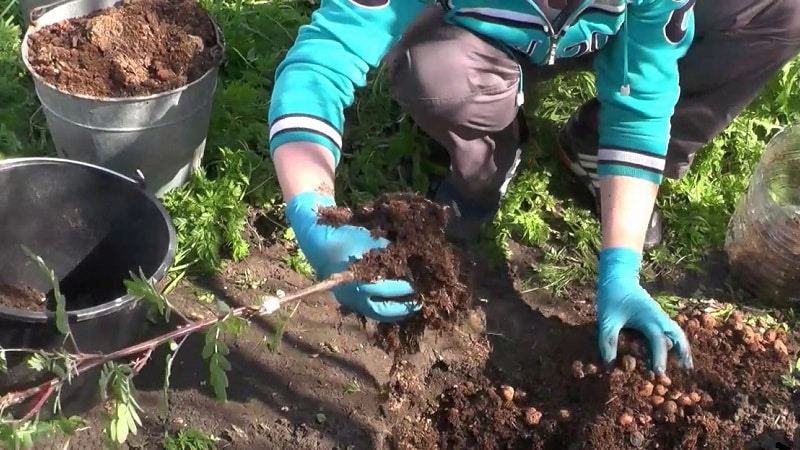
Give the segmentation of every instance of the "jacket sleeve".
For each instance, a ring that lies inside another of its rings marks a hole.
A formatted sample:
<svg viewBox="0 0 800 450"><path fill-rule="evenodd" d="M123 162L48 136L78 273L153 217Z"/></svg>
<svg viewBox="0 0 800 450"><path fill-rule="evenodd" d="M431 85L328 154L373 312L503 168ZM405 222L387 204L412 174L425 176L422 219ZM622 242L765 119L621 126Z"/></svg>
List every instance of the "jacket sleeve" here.
<svg viewBox="0 0 800 450"><path fill-rule="evenodd" d="M600 103L599 134L598 175L619 175L636 177L660 184L662 180L666 154L670 136L670 121L680 94L678 60L684 56L694 37L694 0L641 0L629 3L626 22L620 31L597 55L595 63L597 97Z"/></svg>
<svg viewBox="0 0 800 450"><path fill-rule="evenodd" d="M271 155L278 146L289 142L302 141L320 144L332 152L337 166L340 159L344 121L343 111L353 103L355 89L365 86L367 72L378 65L405 28L427 3L422 0L322 0L321 5L312 15L309 23L300 27L295 42L277 68L269 112L269 147Z"/></svg>

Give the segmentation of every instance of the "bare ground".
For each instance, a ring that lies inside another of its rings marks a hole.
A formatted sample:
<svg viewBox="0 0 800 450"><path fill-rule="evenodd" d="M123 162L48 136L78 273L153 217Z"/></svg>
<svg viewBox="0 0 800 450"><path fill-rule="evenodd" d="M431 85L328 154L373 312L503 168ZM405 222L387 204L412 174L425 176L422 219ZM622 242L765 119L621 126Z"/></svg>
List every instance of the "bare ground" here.
<svg viewBox="0 0 800 450"><path fill-rule="evenodd" d="M272 339L281 320L277 316L255 321L246 333L231 343L228 403L216 403L208 383L208 368L200 356L202 337L197 336L186 343L173 367L167 414L160 409L165 353L157 353L136 382L146 427L123 448L160 449L164 431L194 426L219 438L218 448L237 449L336 450L379 449L427 450L433 448L482 449L594 448L581 427L563 429L576 431L571 435L555 435L550 444L533 445L528 431L520 429L517 435L493 440L491 444L475 442L440 444L465 430L433 424L452 399L441 395L474 382L478 387L488 377L499 386L502 379L516 382L521 395L545 404L553 386L525 384L525 371L543 373L541 379L559 379L565 370L547 362L554 349L589 363L595 356L595 348L558 348L567 335L591 336L594 331L589 291L579 290L559 299L520 287L520 276L535 258L529 251L515 247L516 255L507 266L485 278L482 308L454 332L441 336L427 334L420 353L409 358L398 378L390 379L391 357L371 344L374 323L363 324L355 315L343 315L329 293L303 300L288 323L276 353L265 342ZM171 295L180 308L195 318L206 313L197 304L198 295L210 291L233 306L253 303L261 295L298 289L313 282L291 270L284 261L287 251L283 244L266 244L241 263L232 265L216 278L183 282ZM795 427L794 409L788 396L775 399L769 410L758 406L739 413L747 415L745 425L762 437L775 427L791 434ZM73 437L70 448L91 450L99 447L99 430L90 428ZM664 444L634 446L628 433L610 448L703 448ZM598 389L593 395L603 402L588 404L583 414L589 421L600 406L615 401L602 396L608 394ZM778 446L779 437L762 445L744 441L734 448L793 448ZM498 421L504 410L489 403L484 410ZM576 389L595 389L596 384L576 383ZM558 405L552 405L543 412L556 415ZM63 448L63 441L38 448ZM494 434L515 429L515 421ZM283 309L290 314L295 305ZM463 423L471 419L464 414Z"/></svg>

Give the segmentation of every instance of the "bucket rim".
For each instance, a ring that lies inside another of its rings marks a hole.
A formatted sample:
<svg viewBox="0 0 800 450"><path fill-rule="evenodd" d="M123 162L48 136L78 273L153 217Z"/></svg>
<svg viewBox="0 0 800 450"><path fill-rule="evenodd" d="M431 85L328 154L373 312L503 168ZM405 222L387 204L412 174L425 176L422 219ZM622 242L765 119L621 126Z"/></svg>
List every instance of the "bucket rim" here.
<svg viewBox="0 0 800 450"><path fill-rule="evenodd" d="M22 61L27 71L38 83L63 95L79 99L108 103L129 103L147 101L175 94L187 90L204 81L218 71L225 61L225 53L226 47L224 35L218 23L208 10L203 8L215 31L216 45L211 51L219 56L215 64L195 80L182 86L169 90L153 94L125 97L104 97L68 92L45 80L31 65L29 59L29 36L44 27L33 22L28 26L20 43L20 52ZM70 0L54 4L52 9L39 16L39 21L65 4L82 1L80 0ZM116 0L112 7L117 6L124 0ZM82 16L74 16L59 20L59 22L63 21ZM95 12L105 8L97 8L91 11Z"/></svg>
<svg viewBox="0 0 800 450"><path fill-rule="evenodd" d="M95 164L80 161L54 157L13 157L0 160L0 170L10 167L30 165L38 163L52 163L60 165L80 166L132 184L137 191L157 209L166 226L168 235L168 244L164 259L147 279L152 282L159 281L163 279L175 261L177 246L177 233L169 213L161 202L151 193L142 187L139 182L125 175ZM80 322L107 315L119 310L140 299L127 293L116 298L91 307L67 311L66 315L69 322ZM27 323L43 323L55 321L55 311L36 312L0 306L0 317Z"/></svg>

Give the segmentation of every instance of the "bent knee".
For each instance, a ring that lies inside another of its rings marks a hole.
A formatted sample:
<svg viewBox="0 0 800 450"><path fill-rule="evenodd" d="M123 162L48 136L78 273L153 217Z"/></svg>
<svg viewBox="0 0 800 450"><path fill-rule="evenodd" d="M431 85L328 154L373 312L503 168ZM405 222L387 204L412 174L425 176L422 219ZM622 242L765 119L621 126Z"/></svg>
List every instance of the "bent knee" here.
<svg viewBox="0 0 800 450"><path fill-rule="evenodd" d="M769 0L770 5L757 16L754 19L751 24L758 28L757 33L779 44L788 44L796 49L800 43L800 2L797 0Z"/></svg>
<svg viewBox="0 0 800 450"><path fill-rule="evenodd" d="M776 16L781 18L775 29L776 39L783 40L793 45L795 49L800 48L800 2L796 0L775 0Z"/></svg>
<svg viewBox="0 0 800 450"><path fill-rule="evenodd" d="M515 61L501 50L465 29L442 24L433 30L423 30L427 35L411 37L411 44L397 50L389 69L390 77L396 99L409 114L422 113L439 116L449 116L453 123L463 122L465 118L460 113L467 102L489 105L494 109L501 105L514 106L519 78L519 70Z"/></svg>

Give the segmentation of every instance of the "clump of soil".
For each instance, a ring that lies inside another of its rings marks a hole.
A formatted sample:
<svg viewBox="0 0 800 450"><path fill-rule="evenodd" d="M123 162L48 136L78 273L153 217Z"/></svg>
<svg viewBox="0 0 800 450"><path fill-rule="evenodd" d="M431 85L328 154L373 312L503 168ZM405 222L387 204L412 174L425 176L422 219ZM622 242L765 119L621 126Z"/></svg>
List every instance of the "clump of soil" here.
<svg viewBox="0 0 800 450"><path fill-rule="evenodd" d="M42 312L47 310L47 302L44 294L28 286L22 285L16 285L4 283L0 283L0 306L34 312Z"/></svg>
<svg viewBox="0 0 800 450"><path fill-rule="evenodd" d="M122 4L95 12L87 16L71 19L47 26L29 36L29 61L36 73L58 88L69 93L111 98L127 97L153 94L181 87L198 79L218 62L220 57L215 28L206 11L194 0L125 0Z"/></svg>
<svg viewBox="0 0 800 450"><path fill-rule="evenodd" d="M536 356L538 360L512 373L492 368L458 374L465 381L453 384L440 396L438 406L427 414L431 427L417 431L413 425L394 431L401 438L398 447L431 450L439 448L492 450L511 449L650 448L711 449L726 450L762 448L765 439L771 440L767 448L791 448L791 436L797 426L789 393L781 381L794 357L788 336L779 328L753 328L745 324L739 312L722 321L702 312L689 312L678 319L686 331L693 349L695 369L691 374L679 369L671 359L667 377L657 378L646 366L646 347L641 338L623 331L617 367L600 371L593 351L596 347L596 334L576 328L574 334L559 334L552 350Z"/></svg>
<svg viewBox="0 0 800 450"><path fill-rule="evenodd" d="M384 279L406 279L414 288L422 305L421 311L398 323L378 325L378 344L387 351L398 355L418 352L419 340L426 329L448 332L472 304L472 296L468 287L471 265L465 253L453 246L446 240L444 231L449 216L443 207L418 195L408 194L386 194L354 211L340 207L323 208L319 212L320 222L333 226L350 225L363 227L371 231L373 236L389 239L390 243L385 249L367 253L359 260L350 265L350 269L359 280L372 281Z"/></svg>

